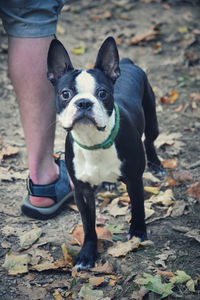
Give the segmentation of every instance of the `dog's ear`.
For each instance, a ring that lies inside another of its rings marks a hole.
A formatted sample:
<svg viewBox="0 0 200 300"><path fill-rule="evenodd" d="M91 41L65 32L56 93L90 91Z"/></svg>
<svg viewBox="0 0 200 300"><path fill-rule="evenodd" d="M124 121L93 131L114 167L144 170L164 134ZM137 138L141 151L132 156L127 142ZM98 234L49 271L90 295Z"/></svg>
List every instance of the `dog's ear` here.
<svg viewBox="0 0 200 300"><path fill-rule="evenodd" d="M58 79L67 71L69 70L73 70L73 66L70 59L68 54L61 42L56 39L55 39L51 42L48 53L47 64L48 68L47 77L52 83L53 84L55 84Z"/></svg>
<svg viewBox="0 0 200 300"><path fill-rule="evenodd" d="M101 47L98 53L96 61L94 68L97 68L103 71L103 72L112 80L113 84L120 75L119 60L119 56L117 48L116 43L113 37L108 37L104 42Z"/></svg>

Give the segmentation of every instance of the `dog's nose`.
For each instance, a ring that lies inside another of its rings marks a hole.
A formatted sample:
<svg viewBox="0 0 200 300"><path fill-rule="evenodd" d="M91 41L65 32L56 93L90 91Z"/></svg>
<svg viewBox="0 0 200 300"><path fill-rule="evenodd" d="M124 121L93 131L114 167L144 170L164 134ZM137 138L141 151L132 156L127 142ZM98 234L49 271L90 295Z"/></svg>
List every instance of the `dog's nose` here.
<svg viewBox="0 0 200 300"><path fill-rule="evenodd" d="M78 109L83 110L90 110L92 108L93 104L93 102L91 100L87 99L80 99L76 101L75 104L76 105Z"/></svg>

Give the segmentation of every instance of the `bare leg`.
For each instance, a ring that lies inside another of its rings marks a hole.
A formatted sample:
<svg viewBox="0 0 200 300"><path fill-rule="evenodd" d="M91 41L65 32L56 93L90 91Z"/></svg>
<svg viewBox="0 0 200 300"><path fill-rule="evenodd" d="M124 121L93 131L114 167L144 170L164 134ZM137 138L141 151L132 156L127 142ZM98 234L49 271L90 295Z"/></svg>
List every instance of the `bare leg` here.
<svg viewBox="0 0 200 300"><path fill-rule="evenodd" d="M52 36L39 38L17 38L9 36L9 52L8 59L9 73L16 93L25 137L28 154L28 164L31 178L34 184L47 184L55 181L58 177L59 172L58 167L55 163L52 155L55 133L55 117L56 113L55 106L55 96L53 88L46 78L46 62L49 45L53 37ZM30 200L33 205L43 207L52 205L55 202L51 199L30 196Z"/></svg>

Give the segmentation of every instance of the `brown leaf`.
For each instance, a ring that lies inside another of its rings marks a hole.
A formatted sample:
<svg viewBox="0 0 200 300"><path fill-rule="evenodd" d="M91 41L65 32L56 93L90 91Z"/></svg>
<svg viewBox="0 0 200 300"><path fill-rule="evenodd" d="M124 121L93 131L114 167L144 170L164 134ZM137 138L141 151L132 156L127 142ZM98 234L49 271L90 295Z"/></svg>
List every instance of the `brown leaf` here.
<svg viewBox="0 0 200 300"><path fill-rule="evenodd" d="M142 34L138 34L133 37L129 42L129 45L135 45L145 41L149 41L155 39L157 34L155 31L156 30L150 30L149 32Z"/></svg>
<svg viewBox="0 0 200 300"><path fill-rule="evenodd" d="M172 272L168 271L163 271L159 269L157 269L157 274L162 275L160 276L174 277L175 276Z"/></svg>
<svg viewBox="0 0 200 300"><path fill-rule="evenodd" d="M126 242L118 242L112 247L108 249L108 254L110 254L115 257L125 256L128 253L133 250L138 248L140 244L140 240L138 238L134 237L132 239Z"/></svg>
<svg viewBox="0 0 200 300"><path fill-rule="evenodd" d="M80 246L82 246L84 241L84 236L83 225L76 225L73 230L70 234L70 236L71 236L77 241ZM97 237L99 239L106 240L112 242L112 235L110 231L106 228L104 227L98 226L96 227Z"/></svg>
<svg viewBox="0 0 200 300"><path fill-rule="evenodd" d="M103 277L90 277L89 280L89 284L96 286L98 286L102 284L104 282L105 278Z"/></svg>
<svg viewBox="0 0 200 300"><path fill-rule="evenodd" d="M200 200L200 182L196 182L196 183L191 184L188 190L187 189L188 194L197 198L199 202Z"/></svg>
<svg viewBox="0 0 200 300"><path fill-rule="evenodd" d="M53 296L55 300L63 300L64 299L60 294L58 289L54 291Z"/></svg>
<svg viewBox="0 0 200 300"><path fill-rule="evenodd" d="M190 95L191 99L195 100L196 101L200 102L200 93L191 93Z"/></svg>
<svg viewBox="0 0 200 300"><path fill-rule="evenodd" d="M41 271L50 270L54 270L61 269L66 270L67 267L66 262L64 258L58 260L51 263L43 263L31 266L31 267L28 268L31 270L35 270L41 272Z"/></svg>
<svg viewBox="0 0 200 300"><path fill-rule="evenodd" d="M93 272L98 273L112 274L114 270L112 265L110 265L110 264L107 260L103 265L97 266L93 268L89 269Z"/></svg>
<svg viewBox="0 0 200 300"><path fill-rule="evenodd" d="M190 231L189 230L186 234L185 232L185 236L192 238L193 238L200 243L200 229L194 229Z"/></svg>
<svg viewBox="0 0 200 300"><path fill-rule="evenodd" d="M18 154L19 150L19 149L20 148L16 147L10 145L8 145L4 147L3 148L0 152L0 162L3 159L14 156L17 154Z"/></svg>
<svg viewBox="0 0 200 300"><path fill-rule="evenodd" d="M178 181L179 182L184 182L193 180L193 174L186 170L179 170L181 171L174 172L173 175L174 180Z"/></svg>
<svg viewBox="0 0 200 300"><path fill-rule="evenodd" d="M72 266L73 265L73 261L71 256L68 254L68 249L67 251L66 245L64 242L61 246L61 247L65 261L67 265L71 265Z"/></svg>
<svg viewBox="0 0 200 300"><path fill-rule="evenodd" d="M162 162L163 167L167 169L175 169L177 167L178 163L178 159L176 157L174 158L163 161Z"/></svg>
<svg viewBox="0 0 200 300"><path fill-rule="evenodd" d="M144 191L145 191L149 193L157 195L159 192L159 187L157 187L146 186L144 187Z"/></svg>
<svg viewBox="0 0 200 300"><path fill-rule="evenodd" d="M127 206L123 207L121 207L118 205L119 201L119 198L115 198L107 207L106 209L110 215L114 216L114 217L122 215L126 215L128 211L128 207Z"/></svg>

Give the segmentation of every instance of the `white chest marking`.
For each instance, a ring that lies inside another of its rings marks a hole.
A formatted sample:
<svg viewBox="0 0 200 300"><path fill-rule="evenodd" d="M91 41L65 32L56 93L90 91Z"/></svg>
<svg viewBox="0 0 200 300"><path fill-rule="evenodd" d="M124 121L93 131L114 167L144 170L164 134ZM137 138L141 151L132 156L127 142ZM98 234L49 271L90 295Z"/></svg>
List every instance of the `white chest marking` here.
<svg viewBox="0 0 200 300"><path fill-rule="evenodd" d="M74 143L74 154L75 156L73 161L74 163L75 175L77 179L84 182L88 182L92 185L98 185L105 181L106 182L116 182L121 174L120 168L121 162L118 157L116 149L114 144L109 149L90 150L86 150L80 147Z"/></svg>

